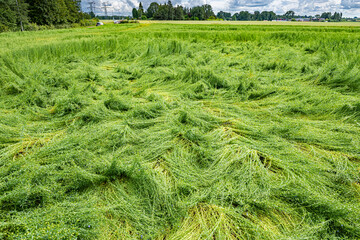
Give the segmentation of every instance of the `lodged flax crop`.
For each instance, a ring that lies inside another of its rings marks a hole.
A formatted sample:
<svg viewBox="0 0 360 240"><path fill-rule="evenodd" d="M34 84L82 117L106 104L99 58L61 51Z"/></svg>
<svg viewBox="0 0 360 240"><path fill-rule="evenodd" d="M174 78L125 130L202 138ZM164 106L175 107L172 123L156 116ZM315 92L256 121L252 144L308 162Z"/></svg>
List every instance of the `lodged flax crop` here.
<svg viewBox="0 0 360 240"><path fill-rule="evenodd" d="M126 24L94 29L85 28L34 32L0 34L0 125L0 239L312 239L360 239L360 40L360 28L356 26L334 26L325 28L317 26L249 25Z"/></svg>

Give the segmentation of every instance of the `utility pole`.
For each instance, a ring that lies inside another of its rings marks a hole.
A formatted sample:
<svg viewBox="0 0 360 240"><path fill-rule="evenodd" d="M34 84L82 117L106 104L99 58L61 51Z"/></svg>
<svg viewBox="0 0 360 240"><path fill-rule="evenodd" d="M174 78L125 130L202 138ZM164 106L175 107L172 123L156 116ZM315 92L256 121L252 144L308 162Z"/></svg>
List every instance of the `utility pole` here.
<svg viewBox="0 0 360 240"><path fill-rule="evenodd" d="M112 6L109 2L106 2L102 3L103 5L102 9L103 7L104 9L106 18L108 15L107 8L111 6Z"/></svg>
<svg viewBox="0 0 360 240"><path fill-rule="evenodd" d="M22 19L22 15L20 13L20 8L19 7L18 0L16 0L17 8L19 16L21 28L21 31L24 31Z"/></svg>
<svg viewBox="0 0 360 240"><path fill-rule="evenodd" d="M95 14L94 9L95 11L95 3L93 0L92 2L88 2L89 6L88 9L90 10L90 14L91 12Z"/></svg>

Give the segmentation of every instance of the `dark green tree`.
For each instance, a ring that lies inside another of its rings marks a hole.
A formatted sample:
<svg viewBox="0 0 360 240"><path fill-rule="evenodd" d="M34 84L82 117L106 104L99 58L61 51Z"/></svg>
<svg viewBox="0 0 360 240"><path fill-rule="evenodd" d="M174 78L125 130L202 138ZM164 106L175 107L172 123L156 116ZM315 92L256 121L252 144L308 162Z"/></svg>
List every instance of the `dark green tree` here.
<svg viewBox="0 0 360 240"><path fill-rule="evenodd" d="M276 15L273 11L264 11L260 13L261 17L261 20L265 20L270 21L275 20L277 16Z"/></svg>
<svg viewBox="0 0 360 240"><path fill-rule="evenodd" d="M277 18L277 16L275 12L271 11L269 13L269 17L268 20L270 21L278 19Z"/></svg>
<svg viewBox="0 0 360 240"><path fill-rule="evenodd" d="M247 11L241 11L238 16L238 20L243 21L247 21L251 20L251 13L250 13Z"/></svg>
<svg viewBox="0 0 360 240"><path fill-rule="evenodd" d="M168 11L167 20L174 20L174 9L171 1L169 0L167 4Z"/></svg>
<svg viewBox="0 0 360 240"><path fill-rule="evenodd" d="M147 18L153 18L155 14L159 9L159 4L156 2L152 2L146 12L146 13Z"/></svg>
<svg viewBox="0 0 360 240"><path fill-rule="evenodd" d="M330 13L332 12L325 12L321 14L321 18L327 19L331 19L332 14Z"/></svg>
<svg viewBox="0 0 360 240"><path fill-rule="evenodd" d="M261 16L259 11L255 11L253 15L253 19L251 20L260 21L261 20Z"/></svg>
<svg viewBox="0 0 360 240"><path fill-rule="evenodd" d="M190 12L191 12L191 16L193 20L204 20L205 18L205 12L204 8L200 6L195 6L197 7L193 7Z"/></svg>
<svg viewBox="0 0 360 240"><path fill-rule="evenodd" d="M28 22L27 9L27 4L22 0L0 0L0 32L9 30L13 30L20 29L21 23L25 24Z"/></svg>
<svg viewBox="0 0 360 240"><path fill-rule="evenodd" d="M64 0L65 2L66 7L68 12L67 21L71 23L79 22L81 19L82 15L80 13L80 7L78 2L73 0Z"/></svg>
<svg viewBox="0 0 360 240"><path fill-rule="evenodd" d="M166 4L163 4L159 5L158 11L154 14L154 19L159 20L167 20L168 18L168 8Z"/></svg>
<svg viewBox="0 0 360 240"><path fill-rule="evenodd" d="M239 20L239 18L240 18L238 13L236 13L232 16L232 20L235 21Z"/></svg>
<svg viewBox="0 0 360 240"><path fill-rule="evenodd" d="M337 13L336 11L331 17L332 21L339 22L341 21L342 17L342 13Z"/></svg>
<svg viewBox="0 0 360 240"><path fill-rule="evenodd" d="M40 0L26 0L29 5L29 13L30 21L38 24L39 25L54 25L66 23L71 22L75 22L79 20L81 15L76 1L70 0L46 0L48 1ZM78 15L77 17L74 15Z"/></svg>
<svg viewBox="0 0 360 240"><path fill-rule="evenodd" d="M184 20L184 11L183 7L178 5L178 6L174 8L174 20Z"/></svg>
<svg viewBox="0 0 360 240"><path fill-rule="evenodd" d="M144 9L142 4L140 1L138 11L138 18L141 19L142 19L143 13L144 15Z"/></svg>
<svg viewBox="0 0 360 240"><path fill-rule="evenodd" d="M214 12L213 11L212 6L208 4L203 5L202 7L204 10L204 19L209 19L211 17L215 16Z"/></svg>
<svg viewBox="0 0 360 240"><path fill-rule="evenodd" d="M220 11L219 13L218 11L217 18L225 20L231 20L232 16L231 13Z"/></svg>
<svg viewBox="0 0 360 240"><path fill-rule="evenodd" d="M286 19L290 19L294 18L295 14L295 12L291 10L289 11L287 11L284 15L284 16Z"/></svg>
<svg viewBox="0 0 360 240"><path fill-rule="evenodd" d="M186 7L183 9L185 18L187 20L191 19L191 10L190 12L191 9Z"/></svg>
<svg viewBox="0 0 360 240"><path fill-rule="evenodd" d="M132 15L134 19L138 19L139 15L138 14L138 10L135 8L133 8L132 11Z"/></svg>

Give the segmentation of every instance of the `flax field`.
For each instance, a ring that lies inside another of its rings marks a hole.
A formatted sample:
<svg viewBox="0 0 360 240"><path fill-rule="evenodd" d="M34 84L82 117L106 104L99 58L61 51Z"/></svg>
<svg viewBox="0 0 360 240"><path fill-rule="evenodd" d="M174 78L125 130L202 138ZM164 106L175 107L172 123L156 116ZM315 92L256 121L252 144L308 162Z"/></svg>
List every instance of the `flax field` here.
<svg viewBox="0 0 360 240"><path fill-rule="evenodd" d="M101 27L0 34L0 239L152 239L156 240L231 239L360 239L360 25L237 25L149 23L141 24L105 25Z"/></svg>

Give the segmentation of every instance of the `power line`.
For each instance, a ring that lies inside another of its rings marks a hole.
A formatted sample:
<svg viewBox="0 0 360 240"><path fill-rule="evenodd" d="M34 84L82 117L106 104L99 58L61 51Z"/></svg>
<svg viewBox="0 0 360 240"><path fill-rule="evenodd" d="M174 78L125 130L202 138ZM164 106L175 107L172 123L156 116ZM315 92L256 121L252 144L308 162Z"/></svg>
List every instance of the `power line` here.
<svg viewBox="0 0 360 240"><path fill-rule="evenodd" d="M105 16L108 16L108 12L107 11L108 7L113 6L108 2L104 2L102 3L103 7L101 8L103 8L105 12Z"/></svg>
<svg viewBox="0 0 360 240"><path fill-rule="evenodd" d="M92 1L93 2L88 2L89 6L88 9L91 11L89 12L95 13L95 6L96 2Z"/></svg>

